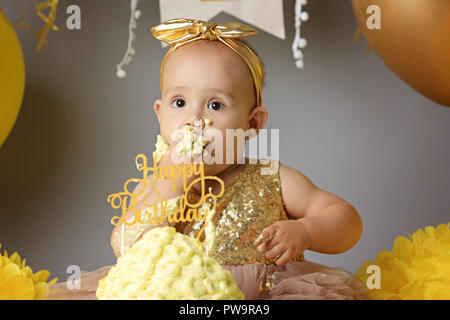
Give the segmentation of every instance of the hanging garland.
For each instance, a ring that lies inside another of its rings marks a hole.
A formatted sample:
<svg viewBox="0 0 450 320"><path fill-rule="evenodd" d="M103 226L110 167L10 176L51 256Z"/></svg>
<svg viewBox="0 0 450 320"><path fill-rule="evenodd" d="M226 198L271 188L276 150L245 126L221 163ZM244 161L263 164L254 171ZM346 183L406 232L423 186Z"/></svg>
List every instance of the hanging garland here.
<svg viewBox="0 0 450 320"><path fill-rule="evenodd" d="M295 35L292 47L294 59L296 60L295 65L300 69L304 67L303 54L300 49L305 48L307 44L307 40L305 38L301 38L301 22L305 22L309 19L309 15L306 11L302 11L302 6L307 5L307 0L296 0L295 7Z"/></svg>
<svg viewBox="0 0 450 320"><path fill-rule="evenodd" d="M131 10L130 20L129 25L129 33L128 46L125 55L120 63L116 67L117 70L115 75L119 78L123 78L126 76L126 72L123 69L124 66L129 64L132 60L132 56L135 54L135 50L132 46L132 43L136 40L136 36L132 29L137 29L137 21L141 15L141 11L137 9L137 5L140 0L131 0L130 4Z"/></svg>

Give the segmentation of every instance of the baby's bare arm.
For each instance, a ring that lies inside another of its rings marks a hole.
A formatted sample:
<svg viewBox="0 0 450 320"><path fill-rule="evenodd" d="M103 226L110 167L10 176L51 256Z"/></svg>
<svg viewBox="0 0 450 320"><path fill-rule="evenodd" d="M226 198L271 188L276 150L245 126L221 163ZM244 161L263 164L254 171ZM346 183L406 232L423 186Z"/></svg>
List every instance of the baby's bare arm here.
<svg viewBox="0 0 450 320"><path fill-rule="evenodd" d="M328 254L345 252L354 246L361 236L363 228L361 219L357 211L351 204L339 197L329 192L317 188L305 175L294 169L280 165L280 177L282 193L282 197L288 218L292 219L296 219L302 222L308 231L311 242L308 249L314 251Z"/></svg>

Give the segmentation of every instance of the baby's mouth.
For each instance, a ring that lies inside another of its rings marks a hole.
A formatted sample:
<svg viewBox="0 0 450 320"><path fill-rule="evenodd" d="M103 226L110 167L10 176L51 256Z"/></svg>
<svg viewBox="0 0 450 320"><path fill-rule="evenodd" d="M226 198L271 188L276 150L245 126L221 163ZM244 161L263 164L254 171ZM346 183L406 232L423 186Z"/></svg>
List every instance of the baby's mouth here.
<svg viewBox="0 0 450 320"><path fill-rule="evenodd" d="M178 155L181 156L188 155L192 159L200 155L206 155L205 147L211 142L203 136L202 123L204 120L205 128L209 126L212 122L212 119L207 118L203 120L198 120L194 122L194 126L190 125L186 125L182 128L180 133L178 137L179 141L177 148ZM156 163L158 163L164 155L168 153L170 147L166 139L160 135L157 135L157 141L155 147L156 149L153 153Z"/></svg>
<svg viewBox="0 0 450 320"><path fill-rule="evenodd" d="M197 156L204 154L206 145L210 142L203 136L202 123L203 120L197 120L194 122L194 126L189 125L185 125L181 130L179 137L179 142L177 146L177 151L179 156L188 155L192 160ZM204 119L205 127L207 127L211 123L211 119Z"/></svg>

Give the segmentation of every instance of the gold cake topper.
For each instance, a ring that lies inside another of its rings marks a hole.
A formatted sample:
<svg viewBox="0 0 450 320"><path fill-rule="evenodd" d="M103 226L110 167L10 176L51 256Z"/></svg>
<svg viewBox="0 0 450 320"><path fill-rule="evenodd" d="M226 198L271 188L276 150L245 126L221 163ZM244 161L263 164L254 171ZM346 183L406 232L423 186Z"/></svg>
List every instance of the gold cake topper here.
<svg viewBox="0 0 450 320"><path fill-rule="evenodd" d="M111 223L115 226L125 224L130 226L134 224L142 221L141 210L146 210L149 222L153 224L163 223L166 214L169 222L182 222L205 221L196 238L199 245L203 245L205 241L200 241L200 238L208 224L207 218L210 210L215 210L217 198L223 195L224 191L224 182L219 178L215 176L204 176L204 162L198 163L198 170L195 164L186 164L166 166L158 166L155 155L152 168L147 166L147 158L143 153L136 156L136 162L138 171L142 171L142 178L130 178L125 182L123 192L114 193L108 196L107 200L115 210L121 208L122 216L115 216L111 219ZM175 179L182 177L184 194L180 197L178 209L173 212L167 212L166 208L167 202L166 198L160 199L160 194L156 186L152 182L148 181L149 172L153 172L156 179L164 178L171 179L175 191ZM147 185L154 189L157 195L157 199L154 203L148 204L144 202L146 209L136 209L138 199L143 193ZM189 203L187 196L192 187L199 182L201 183L201 196L197 203ZM221 186L220 193L216 195L210 191L206 194L205 185L205 180L217 180ZM128 189L130 184L135 182L144 184L139 192L133 193ZM207 198L211 198L213 202L212 209L207 205L202 211L202 204L206 204ZM194 174L199 176L187 186L186 179ZM128 222L125 215L130 211L134 213L134 219ZM160 206L160 216L158 219L158 203ZM148 209L154 207L153 216Z"/></svg>

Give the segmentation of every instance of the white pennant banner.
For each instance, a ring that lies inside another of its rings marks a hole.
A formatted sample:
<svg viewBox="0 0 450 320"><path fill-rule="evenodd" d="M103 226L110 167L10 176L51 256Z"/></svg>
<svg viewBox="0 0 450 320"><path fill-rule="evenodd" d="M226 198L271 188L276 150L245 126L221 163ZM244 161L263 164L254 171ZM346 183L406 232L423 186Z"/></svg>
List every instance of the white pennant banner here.
<svg viewBox="0 0 450 320"><path fill-rule="evenodd" d="M208 21L221 12L225 12L236 17L241 20L272 35L282 39L286 38L285 32L283 6L282 0L272 0L268 1L256 0L222 0L218 1L184 0L159 0L160 8L160 16L161 22L171 19L180 18L184 18L202 20ZM166 43L162 43L164 47L168 45Z"/></svg>

